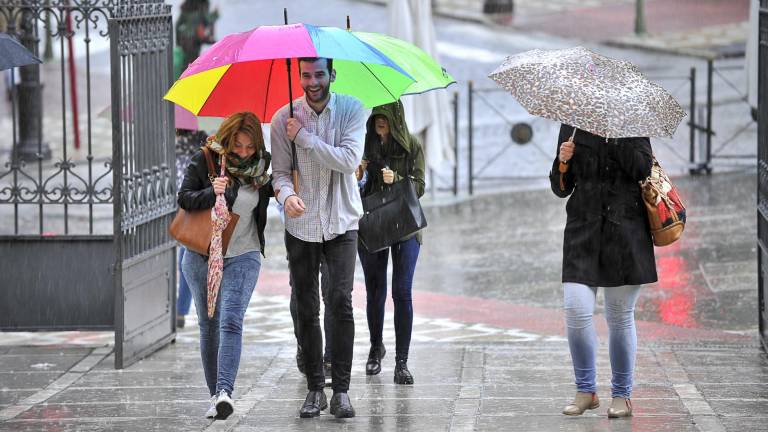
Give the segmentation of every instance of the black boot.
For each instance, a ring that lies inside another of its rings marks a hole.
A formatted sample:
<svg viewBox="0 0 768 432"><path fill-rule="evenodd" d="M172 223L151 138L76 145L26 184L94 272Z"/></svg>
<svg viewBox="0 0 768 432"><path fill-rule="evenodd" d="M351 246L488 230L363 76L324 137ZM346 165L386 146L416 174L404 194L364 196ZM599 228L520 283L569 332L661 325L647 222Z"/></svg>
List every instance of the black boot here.
<svg viewBox="0 0 768 432"><path fill-rule="evenodd" d="M355 417L355 411L351 404L350 398L346 392L339 392L333 394L330 404L330 413L334 415L337 418L348 418Z"/></svg>
<svg viewBox="0 0 768 432"><path fill-rule="evenodd" d="M301 418L310 418L319 416L321 411L327 408L327 399L323 390L316 390L312 391L309 391L307 395L304 403L299 412Z"/></svg>
<svg viewBox="0 0 768 432"><path fill-rule="evenodd" d="M369 356L366 365L366 375L376 375L380 373L381 369L381 361L385 356L386 350L383 344L382 345L372 346L369 352Z"/></svg>
<svg viewBox="0 0 768 432"><path fill-rule="evenodd" d="M397 384L406 384L410 385L415 383L412 375L408 369L406 360L397 360L395 369L394 374L394 382Z"/></svg>

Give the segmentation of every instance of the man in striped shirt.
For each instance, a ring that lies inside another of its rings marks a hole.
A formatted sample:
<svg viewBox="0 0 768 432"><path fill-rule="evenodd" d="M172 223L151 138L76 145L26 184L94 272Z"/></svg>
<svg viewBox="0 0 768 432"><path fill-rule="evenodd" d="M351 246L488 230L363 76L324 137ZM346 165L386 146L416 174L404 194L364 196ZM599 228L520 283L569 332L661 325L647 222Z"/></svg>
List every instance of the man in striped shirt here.
<svg viewBox="0 0 768 432"><path fill-rule="evenodd" d="M332 380L333 396L330 403L330 412L338 418L354 417L355 413L347 393L350 380L354 335L354 325L351 297L356 257L358 220L363 210L354 173L362 158L365 132L365 113L363 105L356 98L330 93L330 84L336 78L331 59L319 58L298 59L301 85L306 95L293 101L293 118L287 105L274 115L271 124L271 142L273 161L273 185L285 212L285 241L297 310L299 342L305 357L305 368L309 393L300 411L300 417L317 417L328 405L323 389L325 382L323 369L322 336L319 321L318 276L320 257L325 256L329 281L328 294L332 315ZM296 147L298 182L295 188L293 183L291 145L292 140Z"/></svg>

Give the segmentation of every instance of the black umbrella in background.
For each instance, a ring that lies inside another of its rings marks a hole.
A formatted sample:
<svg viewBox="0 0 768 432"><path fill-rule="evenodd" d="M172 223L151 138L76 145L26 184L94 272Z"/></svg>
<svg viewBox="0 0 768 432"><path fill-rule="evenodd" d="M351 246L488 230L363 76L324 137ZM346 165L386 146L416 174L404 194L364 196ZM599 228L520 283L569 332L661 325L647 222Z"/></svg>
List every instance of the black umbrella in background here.
<svg viewBox="0 0 768 432"><path fill-rule="evenodd" d="M0 33L0 70L10 69L15 67L38 63L42 63L40 59L38 58L22 45L15 39L6 33Z"/></svg>
<svg viewBox="0 0 768 432"><path fill-rule="evenodd" d="M38 58L14 38L6 33L0 32L0 71L10 69L11 71L11 83L12 87L15 83L14 70L15 67L42 63L40 59ZM13 160L17 160L17 156L16 117L16 101L15 90L13 90L12 109L12 126Z"/></svg>

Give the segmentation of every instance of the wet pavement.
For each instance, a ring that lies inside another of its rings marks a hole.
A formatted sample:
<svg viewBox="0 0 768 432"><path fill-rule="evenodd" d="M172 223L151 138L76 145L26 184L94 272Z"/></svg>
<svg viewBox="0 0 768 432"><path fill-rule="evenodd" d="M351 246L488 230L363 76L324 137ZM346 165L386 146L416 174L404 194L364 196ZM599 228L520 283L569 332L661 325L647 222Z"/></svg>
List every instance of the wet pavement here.
<svg viewBox="0 0 768 432"><path fill-rule="evenodd" d="M350 393L358 417L338 421L326 413L315 419L299 419L297 411L306 393L304 378L295 368L293 344L255 341L247 338L234 394L236 402L235 414L224 422L204 419L208 396L202 380L196 343L180 341L123 371L113 370L110 356L94 367L84 363L104 357L103 350L78 349L62 355L60 349L0 348L3 375L16 377L0 391L0 417L19 414L0 424L0 431L186 431L190 430L275 431L347 430L352 431L554 431L768 431L768 358L753 344L721 346L669 346L643 345L639 348L633 402L636 415L630 419L609 420L605 413L610 401L608 356L604 345L599 351L598 378L601 407L580 417L568 417L559 413L574 392L567 346L563 341L506 343L414 343L409 364L417 383L411 387L392 384L393 360L385 357L381 374L370 378L363 373L368 346L356 344ZM39 370L39 361L51 366L49 371ZM60 377L55 378L76 362L76 367Z"/></svg>
<svg viewBox="0 0 768 432"><path fill-rule="evenodd" d="M610 368L608 360L606 330L600 309L595 317L601 342L598 362L600 408L576 419L559 414L575 390L560 306L559 276L565 203L545 189L484 195L456 203L430 203L426 210L430 224L417 268L414 287L414 333L409 364L417 384L399 387L392 382L394 362L390 351L379 376L365 377L364 368L368 350L364 289L359 268L354 293L356 332L351 395L357 418L339 421L326 414L317 419L299 419L297 411L305 395L304 379L295 368L295 345L288 306L289 293L279 221L270 222L267 237L268 255L246 318L242 361L235 392L236 414L228 420L212 422L203 418L207 399L198 351L197 327L193 321L178 333L176 342L125 370L113 370L111 333L8 333L0 335L0 431L290 430L539 431L755 431L768 430L768 358L757 342L754 177L750 172L675 179L689 208L690 219L683 238L673 247L656 249L661 281L643 288L637 312L639 345L634 396L635 417L628 420L608 420ZM395 347L391 309L385 324L385 345Z"/></svg>

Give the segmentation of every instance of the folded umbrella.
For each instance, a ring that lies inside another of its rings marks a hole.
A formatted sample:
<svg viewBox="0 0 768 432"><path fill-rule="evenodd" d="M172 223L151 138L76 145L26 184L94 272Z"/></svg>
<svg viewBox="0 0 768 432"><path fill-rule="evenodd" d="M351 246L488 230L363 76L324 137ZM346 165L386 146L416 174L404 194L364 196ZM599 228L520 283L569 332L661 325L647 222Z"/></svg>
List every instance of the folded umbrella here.
<svg viewBox="0 0 768 432"><path fill-rule="evenodd" d="M209 252L207 280L207 313L209 319L213 318L215 311L217 299L223 275L223 231L227 226L231 218L224 195L220 194L216 196L215 204L211 211L212 234ZM222 156L220 176L225 178L226 174L226 157Z"/></svg>
<svg viewBox="0 0 768 432"><path fill-rule="evenodd" d="M540 116L561 122L606 138L672 136L685 114L678 102L663 88L644 77L635 66L628 62L603 56L581 47L559 50L532 50L508 57L489 77L511 93L530 114Z"/></svg>

